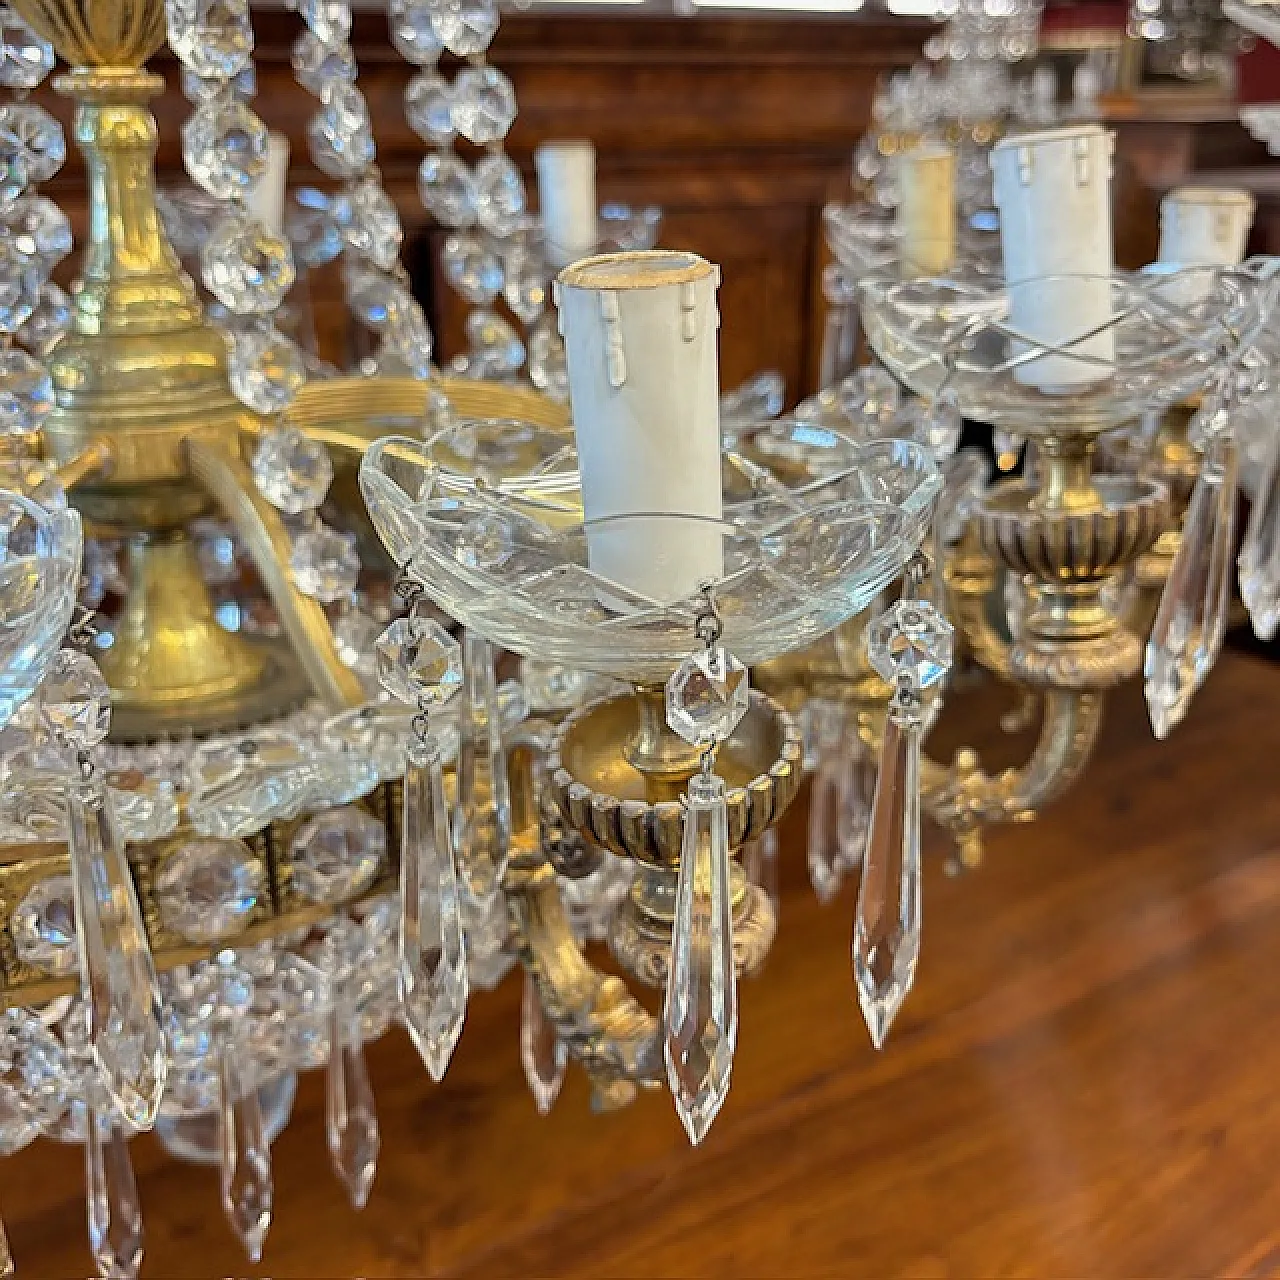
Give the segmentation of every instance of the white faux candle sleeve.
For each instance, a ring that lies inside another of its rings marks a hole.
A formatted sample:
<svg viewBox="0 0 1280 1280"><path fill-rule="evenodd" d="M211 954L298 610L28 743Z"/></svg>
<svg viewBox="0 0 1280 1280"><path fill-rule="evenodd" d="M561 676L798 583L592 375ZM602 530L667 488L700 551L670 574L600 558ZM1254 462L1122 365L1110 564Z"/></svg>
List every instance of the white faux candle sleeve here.
<svg viewBox="0 0 1280 1280"><path fill-rule="evenodd" d="M667 603L695 594L701 582L723 576L722 509L717 349L719 268L691 253L652 251L602 255L578 261L561 272L555 287L560 327L564 342L586 520L589 566L594 572L650 600Z"/></svg>
<svg viewBox="0 0 1280 1280"><path fill-rule="evenodd" d="M902 275L907 278L940 275L952 267L955 255L955 153L949 146L925 144L904 151L896 157L895 170L899 195L896 218Z"/></svg>
<svg viewBox="0 0 1280 1280"><path fill-rule="evenodd" d="M1066 393L1109 376L1114 362L1114 332L1107 326L1112 318L1111 276L1113 271L1110 188L1114 135L1097 125L1085 124L1005 137L991 149L994 197L1000 216L1001 245L1013 328L1039 345L1070 348L1070 354L1048 354L1022 363L1013 370L1017 380L1050 393ZM1023 344L1014 343L1015 351L1029 349Z"/></svg>
<svg viewBox="0 0 1280 1280"><path fill-rule="evenodd" d="M1243 257L1255 210L1255 201L1251 194L1241 189L1188 186L1174 189L1161 202L1159 263L1181 266L1231 266L1239 264Z"/></svg>
<svg viewBox="0 0 1280 1280"><path fill-rule="evenodd" d="M553 266L562 267L594 251L598 241L595 148L588 140L548 142L537 148L534 157L537 176L540 208L548 256Z"/></svg>
<svg viewBox="0 0 1280 1280"><path fill-rule="evenodd" d="M250 214L276 235L283 234L290 150L287 135L271 132L268 137L266 169L247 194L246 201Z"/></svg>

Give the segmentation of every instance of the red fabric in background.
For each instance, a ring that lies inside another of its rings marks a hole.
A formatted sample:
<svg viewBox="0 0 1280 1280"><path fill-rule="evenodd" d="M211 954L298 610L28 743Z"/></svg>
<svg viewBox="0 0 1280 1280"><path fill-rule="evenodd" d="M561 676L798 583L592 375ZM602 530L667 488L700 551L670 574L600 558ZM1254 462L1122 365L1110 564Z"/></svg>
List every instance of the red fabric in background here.
<svg viewBox="0 0 1280 1280"><path fill-rule="evenodd" d="M1280 102L1280 48L1258 37L1255 49L1237 58L1238 78L1237 101L1242 104Z"/></svg>

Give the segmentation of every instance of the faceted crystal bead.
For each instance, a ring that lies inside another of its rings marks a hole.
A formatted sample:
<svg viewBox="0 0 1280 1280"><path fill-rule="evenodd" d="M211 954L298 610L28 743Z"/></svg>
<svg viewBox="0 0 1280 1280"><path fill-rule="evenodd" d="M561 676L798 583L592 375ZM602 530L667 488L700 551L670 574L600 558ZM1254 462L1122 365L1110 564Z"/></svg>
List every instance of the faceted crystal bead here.
<svg viewBox="0 0 1280 1280"><path fill-rule="evenodd" d="M255 975L253 1006L247 1028L253 1060L272 1069L311 1070L324 1064L328 1056L328 1026L332 1002L332 987L323 971L300 957L286 952L273 954L268 971L261 976Z"/></svg>
<svg viewBox="0 0 1280 1280"><path fill-rule="evenodd" d="M47 111L33 103L22 102L0 105L0 132L18 141L24 155L27 178L30 183L45 182L54 176L66 161L66 146L62 126Z"/></svg>
<svg viewBox="0 0 1280 1280"><path fill-rule="evenodd" d="M678 1114L693 1144L701 1142L727 1096L738 1027L737 977L734 960L727 806L723 781L714 775L696 774L689 781L671 947L671 959L663 1010L663 1044L669 1084Z"/></svg>
<svg viewBox="0 0 1280 1280"><path fill-rule="evenodd" d="M295 584L302 593L324 603L333 603L349 595L356 587L360 569L360 564L353 535L318 524L295 539L290 562L290 570Z"/></svg>
<svg viewBox="0 0 1280 1280"><path fill-rule="evenodd" d="M405 89L405 112L408 123L427 143L438 147L446 147L454 137L455 129L453 118L453 87L446 78L433 68L414 75Z"/></svg>
<svg viewBox="0 0 1280 1280"><path fill-rule="evenodd" d="M76 918L83 992L89 1006L92 1050L103 1081L128 1123L136 1129L148 1129L154 1122L165 1084L166 1059L156 976L128 862L104 789L92 779L68 787L68 840L76 904Z"/></svg>
<svg viewBox="0 0 1280 1280"><path fill-rule="evenodd" d="M0 489L20 493L48 511L65 511L67 507L66 494L51 466L34 458L13 456L7 459L0 459Z"/></svg>
<svg viewBox="0 0 1280 1280"><path fill-rule="evenodd" d="M842 412L853 422L884 423L890 419L899 406L901 395L899 384L888 371L876 364L855 371L838 387L838 396Z"/></svg>
<svg viewBox="0 0 1280 1280"><path fill-rule="evenodd" d="M892 708L886 724L856 911L852 947L853 974L861 1008L876 1049L882 1047L890 1026L913 983L920 947L921 894L919 771L921 725L919 719L896 717Z"/></svg>
<svg viewBox="0 0 1280 1280"><path fill-rule="evenodd" d="M540 994L531 973L526 970L524 976L520 1036L521 1063L540 1116L548 1114L561 1090L567 1065L567 1049L556 1033L555 1026L546 1014Z"/></svg>
<svg viewBox="0 0 1280 1280"><path fill-rule="evenodd" d="M956 450L962 433L963 421L958 409L942 401L925 402L920 400L910 400L899 409L891 424L890 433L896 437L910 439L928 447L938 461L950 457Z"/></svg>
<svg viewBox="0 0 1280 1280"><path fill-rule="evenodd" d="M514 549L513 531L508 521L497 513L475 517L460 529L455 546L455 555L459 562L481 570L497 568L510 559Z"/></svg>
<svg viewBox="0 0 1280 1280"><path fill-rule="evenodd" d="M443 0L434 10L436 30L445 47L458 57L468 57L482 53L488 48L499 26L499 10L494 0Z"/></svg>
<svg viewBox="0 0 1280 1280"><path fill-rule="evenodd" d="M417 706L424 698L441 705L446 702L461 688L463 679L461 646L436 620L417 614L411 614L393 621L377 641L378 673L381 684L393 697L411 706Z"/></svg>
<svg viewBox="0 0 1280 1280"><path fill-rule="evenodd" d="M39 263L45 273L50 271L72 251L73 243L69 220L59 207L50 199L38 196L29 196L21 199L0 213L0 217L19 252Z"/></svg>
<svg viewBox="0 0 1280 1280"><path fill-rule="evenodd" d="M463 1027L468 993L468 975L459 886L452 848L439 747L429 742L423 752L424 762L411 762L405 776L401 860L401 917L398 979L404 1020L411 1037L433 1079L442 1080Z"/></svg>
<svg viewBox="0 0 1280 1280"><path fill-rule="evenodd" d="M294 283L295 273L291 248L287 240L274 234L254 218L233 214L220 222L206 243L202 256L203 279L210 292L231 311L237 314L267 313L276 309Z"/></svg>
<svg viewBox="0 0 1280 1280"><path fill-rule="evenodd" d="M523 182L518 167L504 154L486 154L475 166L473 177L476 216L482 226L497 236L504 236L517 225L526 208L526 196Z"/></svg>
<svg viewBox="0 0 1280 1280"><path fill-rule="evenodd" d="M234 98L225 96L214 98L197 109L182 126L182 138L184 162L188 173L197 184L220 201L246 195L265 171L267 163L268 132L262 120L242 102Z"/></svg>
<svg viewBox="0 0 1280 1280"><path fill-rule="evenodd" d="M331 44L348 40L351 32L352 14L347 0L297 0L296 8L308 28L322 41Z"/></svg>
<svg viewBox="0 0 1280 1280"><path fill-rule="evenodd" d="M1144 669L1146 702L1155 736L1162 739L1184 718L1191 699L1209 673L1222 647L1230 601L1236 515L1238 458L1234 443L1224 434L1210 440L1183 522L1182 538L1163 591L1146 650Z"/></svg>
<svg viewBox="0 0 1280 1280"><path fill-rule="evenodd" d="M16 953L23 963L51 976L61 976L74 971L77 961L73 890L70 876L56 875L39 881L29 889L13 911L10 927Z"/></svg>
<svg viewBox="0 0 1280 1280"><path fill-rule="evenodd" d="M464 161L452 152L429 152L421 163L418 174L419 193L425 207L442 225L463 228L474 224L477 217L478 192L475 178Z"/></svg>
<svg viewBox="0 0 1280 1280"><path fill-rule="evenodd" d="M229 354L228 369L231 388L237 399L256 412L265 416L280 413L290 405L306 380L306 369L303 354L296 344L269 324L235 329L228 334Z"/></svg>
<svg viewBox="0 0 1280 1280"><path fill-rule="evenodd" d="M141 1209L125 1128L105 1098L90 1101L85 1148L86 1172L85 1180L89 1242L98 1273L107 1280L133 1280L139 1274L143 1253L143 1231Z"/></svg>
<svg viewBox="0 0 1280 1280"><path fill-rule="evenodd" d="M0 239L0 333L13 334L31 317L40 299L40 293L47 271L40 259L27 256L12 239ZM0 188L0 202L5 197ZM0 414L0 423L5 415Z"/></svg>
<svg viewBox="0 0 1280 1280"><path fill-rule="evenodd" d="M399 217L395 205L376 180L368 179L358 184L349 194L350 206L350 219L346 227L346 238L351 247L368 258L381 269L391 271L398 260L403 234Z"/></svg>
<svg viewBox="0 0 1280 1280"><path fill-rule="evenodd" d="M548 282L551 272L546 258L540 225L537 219L529 219L525 224L513 230L502 244L503 295L515 315L526 327L535 323L543 314L546 308Z"/></svg>
<svg viewBox="0 0 1280 1280"><path fill-rule="evenodd" d="M665 691L666 721L674 732L691 745L709 747L727 739L749 708L749 681L746 667L720 644L709 649L693 654L680 665L667 682Z"/></svg>
<svg viewBox="0 0 1280 1280"><path fill-rule="evenodd" d="M357 68L353 52L348 42L326 43L309 30L303 30L296 39L291 52L291 62L296 81L314 96L321 97L325 87L332 82L354 83L357 75Z"/></svg>
<svg viewBox="0 0 1280 1280"><path fill-rule="evenodd" d="M11 1154L57 1122L68 1104L70 1062L62 1045L36 1014L20 1008L11 1008L0 1014L0 1155Z"/></svg>
<svg viewBox="0 0 1280 1280"><path fill-rule="evenodd" d="M87 655L71 649L62 649L55 658L41 687L41 707L45 721L59 742L71 751L86 751L106 739L110 722L111 706L109 690L96 663Z"/></svg>
<svg viewBox="0 0 1280 1280"><path fill-rule="evenodd" d="M124 838L129 842L157 840L173 831L178 822L178 803L174 781L162 775L149 776L136 769L109 772L107 779L113 808Z"/></svg>
<svg viewBox="0 0 1280 1280"><path fill-rule="evenodd" d="M459 72L454 83L452 111L454 126L461 135L473 143L481 145L497 142L505 138L515 119L517 107L514 87L506 75L493 66L468 67Z"/></svg>
<svg viewBox="0 0 1280 1280"><path fill-rule="evenodd" d="M354 1209L365 1208L376 1173L380 1137L373 1092L364 1056L359 1020L351 1009L335 1004L330 1039L331 1048L326 1081L326 1128L328 1148L335 1171L347 1192Z"/></svg>
<svg viewBox="0 0 1280 1280"><path fill-rule="evenodd" d="M368 888L386 861L386 831L384 825L370 814L351 805L326 811L311 818L293 835L289 849L292 888L304 899L317 903L336 902L350 899Z"/></svg>
<svg viewBox="0 0 1280 1280"><path fill-rule="evenodd" d="M477 376L502 377L516 373L524 362L525 348L514 328L498 313L486 310L477 310L468 315L464 325L473 364L477 369Z"/></svg>
<svg viewBox="0 0 1280 1280"><path fill-rule="evenodd" d="M351 605L333 623L334 645L340 659L344 664L362 676L376 677L376 655L374 646L382 628L378 621L360 608Z"/></svg>
<svg viewBox="0 0 1280 1280"><path fill-rule="evenodd" d="M186 67L202 78L229 80L238 75L248 65L253 49L253 34L247 0L165 0L168 46Z"/></svg>
<svg viewBox="0 0 1280 1280"><path fill-rule="evenodd" d="M407 62L420 66L430 66L437 61L443 49L436 27L434 15L436 5L428 0L390 0L388 7L389 27L393 44Z"/></svg>
<svg viewBox="0 0 1280 1280"><path fill-rule="evenodd" d="M67 294L57 285L51 281L46 281L41 287L37 303L29 316L16 333L17 340L35 355L43 359L48 357L54 345L71 326L71 302Z"/></svg>
<svg viewBox="0 0 1280 1280"><path fill-rule="evenodd" d="M722 426L727 422L747 425L767 421L780 415L785 402L785 379L775 371L766 371L756 375L730 392L723 393L720 398L720 415Z"/></svg>
<svg viewBox="0 0 1280 1280"><path fill-rule="evenodd" d="M46 366L26 352L15 348L0 351L0 435L25 435L38 430L45 419L55 406L52 382Z"/></svg>
<svg viewBox="0 0 1280 1280"><path fill-rule="evenodd" d="M333 178L350 179L359 177L373 161L375 154L372 126L365 97L355 85L335 79L325 86L319 110L308 125L308 138L313 160L321 171Z"/></svg>
<svg viewBox="0 0 1280 1280"><path fill-rule="evenodd" d="M432 335L421 307L413 298L408 299L390 308L383 330L383 342L379 354L380 365L385 373L390 373L392 363L401 373L422 381L431 376Z"/></svg>
<svg viewBox="0 0 1280 1280"><path fill-rule="evenodd" d="M13 90L27 90L36 88L52 70L55 64L55 55L51 44L33 30L10 5L0 5L0 86Z"/></svg>
<svg viewBox="0 0 1280 1280"><path fill-rule="evenodd" d="M333 480L333 466L326 446L293 427L275 429L263 436L253 456L251 465L255 483L260 493L274 506L288 514L296 515L319 506L323 501Z"/></svg>
<svg viewBox="0 0 1280 1280"><path fill-rule="evenodd" d="M298 259L308 267L318 267L330 263L342 253L345 242L345 224L347 220L348 204L344 196L329 196L312 188L301 188L294 193L293 207L289 210L286 220L286 231Z"/></svg>
<svg viewBox="0 0 1280 1280"><path fill-rule="evenodd" d="M894 685L904 681L915 690L931 687L944 677L952 662L954 631L950 623L926 600L903 599L897 602L872 622L867 629L867 653L871 665L882 678Z"/></svg>
<svg viewBox="0 0 1280 1280"><path fill-rule="evenodd" d="M563 341L560 336L555 315L548 314L539 317L529 335L528 346L528 369L531 382L536 387L562 403L568 400L568 382L567 363Z"/></svg>
<svg viewBox="0 0 1280 1280"><path fill-rule="evenodd" d="M445 241L441 258L446 279L453 289L469 302L483 306L491 302L503 288L503 261L486 237L472 232L450 234Z"/></svg>
<svg viewBox="0 0 1280 1280"><path fill-rule="evenodd" d="M273 1212L273 1187L270 1150L259 1097L248 1063L242 1063L236 1047L228 1043L222 1049L220 1059L219 1121L220 1181L223 1208L250 1261L257 1263L260 1259Z"/></svg>
<svg viewBox="0 0 1280 1280"><path fill-rule="evenodd" d="M157 906L166 927L190 943L210 943L236 934L244 930L266 886L262 864L241 840L196 839L185 842L165 860L155 880Z"/></svg>
<svg viewBox="0 0 1280 1280"><path fill-rule="evenodd" d="M257 86L255 69L251 61L235 76L229 80L219 77L203 77L184 67L181 77L182 93L196 107L216 97L221 97L228 94L243 101L251 101L256 95Z"/></svg>
<svg viewBox="0 0 1280 1280"><path fill-rule="evenodd" d="M344 274L347 301L355 317L363 324L376 331L384 330L393 311L406 309L413 301L404 283L382 271L362 263L354 266L349 265Z"/></svg>

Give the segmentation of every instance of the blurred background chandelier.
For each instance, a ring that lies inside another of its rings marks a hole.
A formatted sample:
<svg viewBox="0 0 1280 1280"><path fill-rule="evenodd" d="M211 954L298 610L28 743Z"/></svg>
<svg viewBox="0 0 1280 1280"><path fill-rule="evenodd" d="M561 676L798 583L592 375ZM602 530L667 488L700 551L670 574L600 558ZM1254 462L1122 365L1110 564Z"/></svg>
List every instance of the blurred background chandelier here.
<svg viewBox="0 0 1280 1280"><path fill-rule="evenodd" d="M394 46L414 67L404 111L426 147L418 179L424 205L446 228L444 275L470 305L466 349L442 371L400 258L401 224L381 185L344 0L302 0L294 72L317 101L307 143L334 189L285 200L283 159L253 107L253 29L243 0L21 0L1 10L0 283L3 550L0 1024L0 1150L44 1138L84 1143L90 1248L103 1276L137 1274L143 1238L127 1135L153 1126L175 1154L219 1165L223 1208L251 1259L259 1258L272 1215L271 1138L287 1120L296 1071L326 1069L328 1151L355 1206L369 1197L381 1138L362 1046L402 1021L436 1081L462 1032L468 994L523 965L522 1059L537 1108L552 1106L570 1057L586 1071L601 1110L666 1083L692 1142L701 1141L727 1094L737 1031L736 979L764 963L775 929L776 823L811 770L810 871L820 895L861 870L851 956L858 999L877 1047L910 988L919 952L921 809L952 830L962 864L976 864L985 822L1026 820L1080 775L1096 738L1105 691L1143 668L1156 733L1175 726L1221 646L1233 549L1238 428L1273 391L1265 327L1276 293L1270 263L1240 263L1251 207L1228 193L1179 193L1167 203L1160 264L1134 275L1111 265L1108 134L1088 122L1059 128L1045 83L1015 84L1006 66L1034 49L1036 9L959 11L935 48L934 97L890 84L856 168L864 198L828 211L833 312L825 390L782 418L783 389L767 374L720 399L715 354L717 268L692 254L655 250L659 211L596 206L591 147L564 143L539 152L540 216L502 145L517 109L510 81L483 59L499 23L492 0L392 0ZM1040 739L1027 766L990 777L968 750L944 767L922 752L953 662L1017 685ZM295 340L297 267L342 257L349 307L376 338L357 378L324 367ZM72 297L48 278L72 245L66 216L37 190L66 159L61 127L26 95L51 73L57 49L88 173L93 217ZM1256 498L1242 561L1244 594L1261 632L1280 619L1276 460L1265 447L1247 469ZM165 40L184 66L183 160L198 192L156 197L149 58ZM1037 445L1020 479L991 484L985 462L957 447L965 417ZM880 363L853 369L859 324ZM204 294L180 268L174 247L193 258Z"/></svg>

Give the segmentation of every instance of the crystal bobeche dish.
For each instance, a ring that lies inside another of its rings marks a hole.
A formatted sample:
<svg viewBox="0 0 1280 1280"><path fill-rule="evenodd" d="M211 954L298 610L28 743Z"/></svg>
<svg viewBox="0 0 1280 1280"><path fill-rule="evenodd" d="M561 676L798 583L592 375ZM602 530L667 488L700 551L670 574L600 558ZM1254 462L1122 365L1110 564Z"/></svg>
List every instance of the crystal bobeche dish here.
<svg viewBox="0 0 1280 1280"><path fill-rule="evenodd" d="M476 632L514 652L640 683L663 681L696 645L696 622L706 603L700 592L673 603L648 599L590 570L587 553L589 526L584 520L572 433L501 421L459 423L425 441L391 436L369 448L359 478L371 518L387 548L445 612ZM927 448L895 439L863 444L811 423L782 421L766 429L791 435L808 460L808 479L789 486L733 451L723 454L723 517L713 523L721 532L724 573L707 584L723 622L725 644L743 663L758 663L811 642L864 608L895 578L922 541L942 480ZM608 521L623 528L630 520L706 529L704 516L647 514Z"/></svg>

